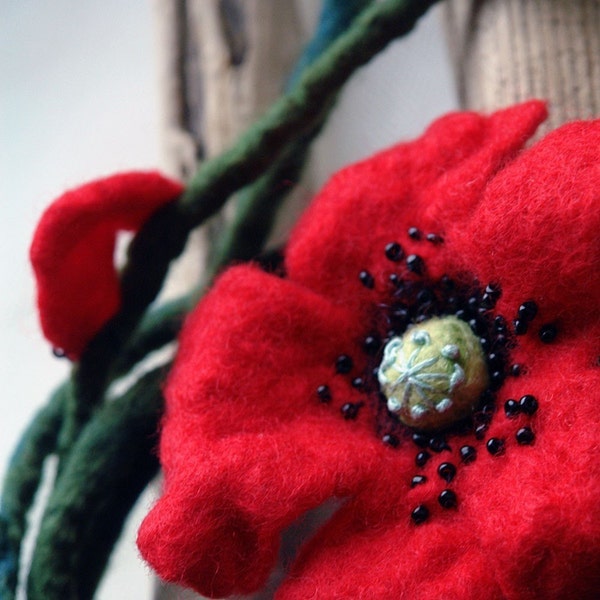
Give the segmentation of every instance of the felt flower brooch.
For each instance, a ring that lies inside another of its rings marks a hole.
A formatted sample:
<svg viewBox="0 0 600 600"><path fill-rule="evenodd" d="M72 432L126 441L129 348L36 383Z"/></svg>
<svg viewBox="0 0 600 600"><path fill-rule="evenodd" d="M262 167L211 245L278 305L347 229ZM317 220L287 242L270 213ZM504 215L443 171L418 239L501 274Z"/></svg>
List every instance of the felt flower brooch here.
<svg viewBox="0 0 600 600"><path fill-rule="evenodd" d="M338 173L318 196L293 233L285 253L284 274L267 273L252 265L228 269L187 321L168 386L159 452L165 475L163 495L142 524L138 543L143 555L162 577L215 597L251 592L263 586L278 556L281 532L306 511L338 498L339 509L302 548L275 596L282 599L333 598L514 599L593 598L600 588L600 461L599 457L600 393L600 122L569 123L526 150L522 147L546 115L543 103L529 102L485 117L472 113L451 114L437 121L417 141L402 144Z"/></svg>

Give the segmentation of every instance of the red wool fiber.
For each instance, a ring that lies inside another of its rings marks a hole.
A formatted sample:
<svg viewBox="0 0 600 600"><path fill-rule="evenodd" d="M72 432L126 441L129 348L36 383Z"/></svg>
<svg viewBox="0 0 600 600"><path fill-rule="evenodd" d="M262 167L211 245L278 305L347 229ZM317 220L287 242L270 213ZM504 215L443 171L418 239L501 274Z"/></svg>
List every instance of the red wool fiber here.
<svg viewBox="0 0 600 600"><path fill-rule="evenodd" d="M277 559L282 532L307 511L335 497L341 508L303 547L278 590L276 599L576 600L597 598L600 587L600 461L598 457L600 354L600 121L567 124L526 150L523 146L546 115L544 103L533 101L488 116L456 112L437 121L416 141L398 145L337 174L316 198L293 233L286 254L285 279L251 266L237 266L225 272L187 321L166 390L166 412L162 425L160 456L165 474L163 495L143 522L138 541L141 553L162 577L215 598L255 591L263 586ZM505 376L481 437L470 431L446 433L447 448L434 453L422 468L415 465L416 448L408 431L396 446L382 443L372 392L361 389L352 379L364 375L368 361L362 346L390 299L390 274L407 283L421 278L435 285L446 275L482 288L493 282L502 294L489 314L506 318L510 339L508 364L522 364L520 376ZM424 271L417 276L404 261L386 258L384 247L394 241L423 260ZM524 301L534 301L539 309L526 334L514 335L512 322ZM508 416L503 409L506 399L537 398L538 411ZM443 509L437 498L447 488L456 494L457 506ZM336 373L335 360L344 353L354 360L349 373ZM419 525L411 520L411 511L420 504L429 508L429 518ZM456 477L446 482L437 472L443 461L456 465ZM347 403L362 403L356 418L343 418L341 408ZM468 444L477 452L474 462L463 463L459 449ZM527 426L536 437L526 445L518 442L516 433ZM493 456L485 447L494 438L504 443L504 452ZM361 284L358 274L365 269L373 276L373 287ZM550 324L557 335L543 342L538 332ZM316 389L327 384L331 398L319 399ZM411 478L419 473L427 478L424 484L411 486ZM423 232L419 241L407 233L411 226Z"/></svg>
<svg viewBox="0 0 600 600"><path fill-rule="evenodd" d="M70 358L77 359L89 341L100 329L104 323L116 313L120 305L119 279L114 263L116 237L119 231L136 231L158 207L176 198L182 191L182 185L155 172L128 172L97 180L67 192L52 203L39 221L30 250L30 257L36 279L39 311L42 328L47 339Z"/></svg>

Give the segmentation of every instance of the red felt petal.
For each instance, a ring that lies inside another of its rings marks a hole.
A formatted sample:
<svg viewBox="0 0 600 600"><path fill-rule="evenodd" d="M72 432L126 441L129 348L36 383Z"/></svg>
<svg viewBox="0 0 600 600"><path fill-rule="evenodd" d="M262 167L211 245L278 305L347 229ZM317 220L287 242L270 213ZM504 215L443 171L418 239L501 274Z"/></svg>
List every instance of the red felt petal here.
<svg viewBox="0 0 600 600"><path fill-rule="evenodd" d="M384 249L389 242L398 241L407 254L417 253L424 258L431 273L435 275L458 258L441 251L433 243L413 241L407 234L408 227L416 226L425 234L434 233L444 237L448 225L465 223L490 179L503 164L515 155L546 115L544 103L533 101L485 117L472 113L451 114L436 121L421 138L407 144L402 144L339 172L322 191L304 216L291 238L286 257L289 276L316 291L345 304L358 308L372 303L372 291L359 284L359 273L365 269L374 276L377 290L385 285L387 276L397 265L385 258Z"/></svg>
<svg viewBox="0 0 600 600"><path fill-rule="evenodd" d="M483 281L500 281L504 292L498 309L512 318L524 300L534 299L540 307L539 323L556 321L565 326L589 326L590 320L597 320L600 297L600 121L568 123L550 134L507 167L492 181L481 204L476 208L467 226L453 232L450 251L462 256L464 260Z"/></svg>
<svg viewBox="0 0 600 600"><path fill-rule="evenodd" d="M536 600L543 597L570 600L596 597L600 579L600 463L597 457L597 434L600 418L597 408L600 371L593 359L600 331L596 326L584 337L539 353L529 362L527 375L510 381L499 393L500 406L507 397L534 394L540 405L534 417L507 418L499 408L485 438L498 437L505 440L505 454L492 457L480 442L476 462L465 466L460 463L458 447L464 443L478 444L473 439L457 438L449 440L454 451L434 457L422 471L428 478L428 483L410 490L393 472L382 472L380 481L371 480L360 496L342 509L306 546L277 596L278 600L293 600L312 597L335 598L361 597L376 599L399 598L439 598L477 600L491 599ZM408 518L413 507L422 503L430 507L430 520L415 527ZM455 509L442 509L436 499L444 487L455 491L459 503ZM457 475L450 484L440 479L436 471L443 460L457 464ZM519 445L514 434L523 426L531 427L536 437L533 445Z"/></svg>
<svg viewBox="0 0 600 600"><path fill-rule="evenodd" d="M42 328L47 339L56 347L62 349L70 358L77 358L90 340L108 319L117 312L120 302L118 275L114 266L115 236L119 230L136 230L160 206L175 199L182 191L182 185L155 172L129 172L97 180L63 194L44 213L35 232L30 251L30 256L37 283L38 303Z"/></svg>
<svg viewBox="0 0 600 600"><path fill-rule="evenodd" d="M480 550L480 543L468 522L456 513L452 521L440 520L416 526L407 517L395 524L369 522L365 528L362 524L362 509L356 502L345 506L307 546L276 595L277 600L299 600L307 598L325 598L329 599L364 598L371 600L387 600L391 598L462 600L505 600L504 596ZM383 504L397 502L403 506L404 500L387 495L379 500Z"/></svg>
<svg viewBox="0 0 600 600"><path fill-rule="evenodd" d="M251 267L236 267L225 274L191 317L183 332L178 358L166 389L167 412L162 433L160 452L165 474L165 493L142 525L138 544L143 555L165 580L181 582L205 594L218 596L255 590L263 584L275 562L281 531L304 512L335 496L352 495L391 461L400 473L406 460L384 447L374 434L366 410L363 419L344 421L335 403L343 399L334 397L331 404L320 403L315 392L319 384L328 382L342 390L332 367L340 349L352 347L356 325L346 312L312 292Z"/></svg>

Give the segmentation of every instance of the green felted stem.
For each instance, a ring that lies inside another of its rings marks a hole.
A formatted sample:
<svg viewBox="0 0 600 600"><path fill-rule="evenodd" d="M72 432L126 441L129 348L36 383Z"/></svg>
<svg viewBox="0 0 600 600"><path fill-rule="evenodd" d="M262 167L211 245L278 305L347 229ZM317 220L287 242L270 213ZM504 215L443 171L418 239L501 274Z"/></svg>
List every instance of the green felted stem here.
<svg viewBox="0 0 600 600"><path fill-rule="evenodd" d="M66 400L70 392L68 384L64 384L51 397L47 405L38 412L23 435L9 465L3 484L0 506L0 598L4 599L13 598L16 590L22 541L25 535L27 515L33 503L41 478L45 459L55 451Z"/></svg>
<svg viewBox="0 0 600 600"><path fill-rule="evenodd" d="M91 599L107 563L111 551L122 529L126 517L139 495L158 471L158 462L154 452L157 442L156 425L162 410L160 387L166 369L158 369L145 375L121 398L106 404L96 412L82 432L65 461L46 508L36 546L28 582L28 599L33 600L63 600L68 598Z"/></svg>
<svg viewBox="0 0 600 600"><path fill-rule="evenodd" d="M321 117L323 108L333 101L338 91L355 70L366 63L393 39L410 31L418 20L437 0L389 0L375 3L360 14L349 29L332 44L329 50L310 67L290 93L274 104L265 117L247 131L232 149L202 166L178 202L162 208L140 231L131 245L128 264L123 274L123 306L119 314L110 321L85 351L75 376L77 404L73 406L64 438L66 448L75 439L81 426L89 417L94 406L98 404L106 385L111 362L136 326L143 313L159 292L171 260L179 255L191 230L217 212L233 193L257 179L279 158L291 139L309 133Z"/></svg>

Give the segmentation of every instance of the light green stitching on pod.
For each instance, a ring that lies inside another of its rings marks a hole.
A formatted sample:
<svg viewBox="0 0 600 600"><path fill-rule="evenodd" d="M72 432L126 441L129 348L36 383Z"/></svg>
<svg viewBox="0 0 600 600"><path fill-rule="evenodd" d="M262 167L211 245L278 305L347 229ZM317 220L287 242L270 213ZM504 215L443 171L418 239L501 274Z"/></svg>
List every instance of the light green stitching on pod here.
<svg viewBox="0 0 600 600"><path fill-rule="evenodd" d="M431 431L442 429L468 416L472 411L489 382L485 357L479 341L467 323L453 316L435 317L409 328L402 337L394 337L386 344L378 374L381 390L387 399L388 410L396 415L407 426L422 430Z"/></svg>

